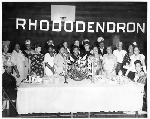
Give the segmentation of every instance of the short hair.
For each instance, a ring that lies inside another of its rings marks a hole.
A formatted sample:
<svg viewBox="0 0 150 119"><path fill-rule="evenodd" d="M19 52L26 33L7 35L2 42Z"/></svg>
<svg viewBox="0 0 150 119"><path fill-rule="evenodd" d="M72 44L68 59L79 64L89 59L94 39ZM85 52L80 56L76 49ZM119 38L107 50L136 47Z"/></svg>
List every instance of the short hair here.
<svg viewBox="0 0 150 119"><path fill-rule="evenodd" d="M34 48L42 47L41 44L37 43L35 43Z"/></svg>
<svg viewBox="0 0 150 119"><path fill-rule="evenodd" d="M107 47L105 48L111 47L109 48L113 49L111 45L107 45Z"/></svg>
<svg viewBox="0 0 150 119"><path fill-rule="evenodd" d="M75 45L73 46L73 50L76 48L80 49L79 48L79 47Z"/></svg>
<svg viewBox="0 0 150 119"><path fill-rule="evenodd" d="M52 45L48 45L48 50L50 48L54 49L54 46Z"/></svg>
<svg viewBox="0 0 150 119"><path fill-rule="evenodd" d="M59 52L61 48L65 48L64 47L62 44L58 46L58 50Z"/></svg>
<svg viewBox="0 0 150 119"><path fill-rule="evenodd" d="M137 60L134 62L135 66L138 62L142 67L142 64L140 60Z"/></svg>
<svg viewBox="0 0 150 119"><path fill-rule="evenodd" d="M93 45L92 48L93 49L95 47L99 48L98 47L97 45Z"/></svg>

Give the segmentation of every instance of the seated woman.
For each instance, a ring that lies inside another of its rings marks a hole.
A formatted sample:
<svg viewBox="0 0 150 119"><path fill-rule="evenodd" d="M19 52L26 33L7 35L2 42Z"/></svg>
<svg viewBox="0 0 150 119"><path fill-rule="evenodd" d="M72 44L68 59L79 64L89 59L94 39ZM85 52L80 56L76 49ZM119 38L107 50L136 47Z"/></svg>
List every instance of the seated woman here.
<svg viewBox="0 0 150 119"><path fill-rule="evenodd" d="M54 73L54 52L53 48L54 46L53 45L49 45L48 48L48 53L46 53L44 57L45 69L45 75L50 76L52 76Z"/></svg>
<svg viewBox="0 0 150 119"><path fill-rule="evenodd" d="M64 56L64 54L65 50L63 45L62 45L60 46L59 47L59 52L54 58L54 62L55 74L59 75L63 75L66 70L65 66L66 68L66 62Z"/></svg>
<svg viewBox="0 0 150 119"><path fill-rule="evenodd" d="M9 97L11 101L12 99L12 104L9 104L10 117L11 116L16 116L17 113L13 106L14 105L16 104L14 103L17 97L17 91L16 86L17 88L16 81L15 77L14 77L11 75L12 71L13 65L11 61L5 61L4 64L5 71L2 75L2 82L3 94L3 98L7 98Z"/></svg>
<svg viewBox="0 0 150 119"><path fill-rule="evenodd" d="M109 77L110 76L116 75L116 71L115 71L117 64L117 59L115 55L113 54L112 53L112 47L111 46L107 46L107 54L104 54L103 59L103 64L102 62L103 66L104 74Z"/></svg>
<svg viewBox="0 0 150 119"><path fill-rule="evenodd" d="M43 63L44 59L44 55L40 53L41 51L41 46L39 44L35 44L35 52L34 50L33 54L29 54L28 56L31 61L31 74L36 74L37 76L41 76L41 78L44 74L44 68Z"/></svg>
<svg viewBox="0 0 150 119"><path fill-rule="evenodd" d="M146 82L147 75L145 74L142 68L142 64L140 60L136 60L134 63L135 65L135 69L136 69L134 81L140 83L145 84Z"/></svg>
<svg viewBox="0 0 150 119"><path fill-rule="evenodd" d="M128 76L129 78L132 76L129 77L129 74L132 74L133 75L131 79L132 81L134 79L134 75L135 73L133 72L136 72L135 66L134 62L137 60L140 60L142 64L144 73L146 73L145 59L145 56L142 54L140 54L140 51L138 46L135 46L134 49L134 54L130 57L131 59L129 67L125 75Z"/></svg>
<svg viewBox="0 0 150 119"><path fill-rule="evenodd" d="M92 75L101 75L102 73L102 55L100 54L98 54L98 47L95 45L93 48L93 55L90 55L88 58L88 63L92 63L93 67L92 65L93 68L92 71Z"/></svg>

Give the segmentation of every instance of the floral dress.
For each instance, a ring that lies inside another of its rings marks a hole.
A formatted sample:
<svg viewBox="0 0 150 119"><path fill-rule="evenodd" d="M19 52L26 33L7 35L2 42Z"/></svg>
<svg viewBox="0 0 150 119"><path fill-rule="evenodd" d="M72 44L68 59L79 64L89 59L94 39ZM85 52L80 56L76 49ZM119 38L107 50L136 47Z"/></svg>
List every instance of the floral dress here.
<svg viewBox="0 0 150 119"><path fill-rule="evenodd" d="M44 74L44 66L43 68L44 55L42 54L29 54L28 56L31 61L31 74L35 73L35 74L39 76L43 76Z"/></svg>
<svg viewBox="0 0 150 119"><path fill-rule="evenodd" d="M2 56L2 63L3 61L2 66L2 73L6 72L5 71L4 66L3 68L4 64L5 61L10 61L11 57L11 53L4 53L3 51Z"/></svg>

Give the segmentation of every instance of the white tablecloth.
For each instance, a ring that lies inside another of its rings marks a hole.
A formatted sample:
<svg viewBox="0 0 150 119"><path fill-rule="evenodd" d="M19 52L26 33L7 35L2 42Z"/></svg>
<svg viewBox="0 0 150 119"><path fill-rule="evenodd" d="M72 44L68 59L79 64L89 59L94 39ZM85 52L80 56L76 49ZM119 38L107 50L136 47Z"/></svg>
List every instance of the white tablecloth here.
<svg viewBox="0 0 150 119"><path fill-rule="evenodd" d="M90 81L86 80L84 81L71 81L67 84L50 84L46 85L40 84L23 84L19 87L17 95L17 108L18 114L39 113L43 113L74 112L90 112L109 111L138 111L142 110L143 102L143 96L144 86L139 84L132 83L128 84L121 84L109 82L105 83L97 83L91 83Z"/></svg>

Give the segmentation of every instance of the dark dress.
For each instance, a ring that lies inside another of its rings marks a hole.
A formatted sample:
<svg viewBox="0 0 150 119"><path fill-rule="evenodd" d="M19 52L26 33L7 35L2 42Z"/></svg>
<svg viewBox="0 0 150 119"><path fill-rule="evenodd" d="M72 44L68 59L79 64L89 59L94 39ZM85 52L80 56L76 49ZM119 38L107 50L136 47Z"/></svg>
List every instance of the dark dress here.
<svg viewBox="0 0 150 119"><path fill-rule="evenodd" d="M44 69L42 64L44 60L44 55L42 54L30 54L28 55L30 60L31 60L31 73L36 73L36 75L41 76L42 75L43 77L44 73Z"/></svg>
<svg viewBox="0 0 150 119"><path fill-rule="evenodd" d="M7 73L8 72L4 72L2 75L2 86L5 92L6 92L10 99L15 100L17 95L17 91L15 90L16 86L16 80L12 75Z"/></svg>
<svg viewBox="0 0 150 119"><path fill-rule="evenodd" d="M99 47L98 49L98 54L102 54L100 55L104 56L102 55L107 54L106 48L103 49L103 51L102 53Z"/></svg>

